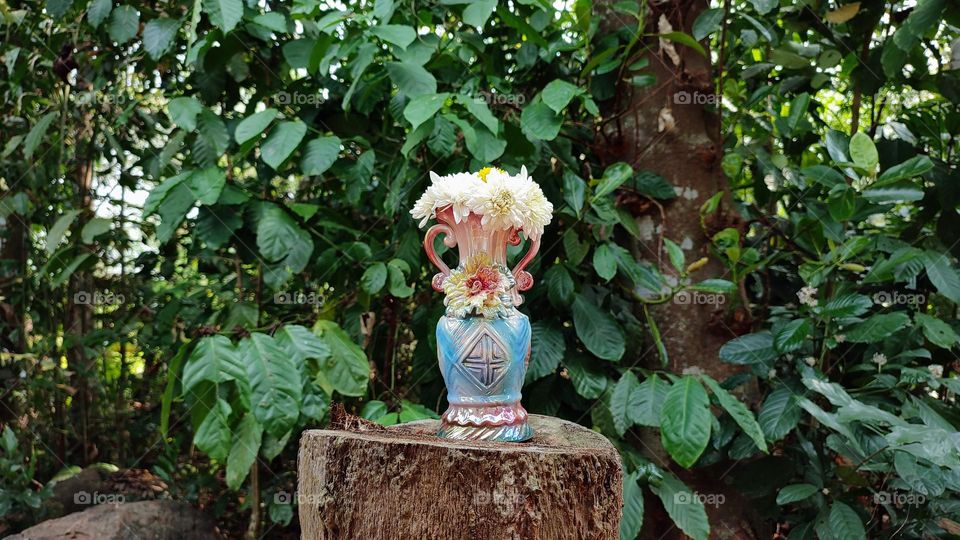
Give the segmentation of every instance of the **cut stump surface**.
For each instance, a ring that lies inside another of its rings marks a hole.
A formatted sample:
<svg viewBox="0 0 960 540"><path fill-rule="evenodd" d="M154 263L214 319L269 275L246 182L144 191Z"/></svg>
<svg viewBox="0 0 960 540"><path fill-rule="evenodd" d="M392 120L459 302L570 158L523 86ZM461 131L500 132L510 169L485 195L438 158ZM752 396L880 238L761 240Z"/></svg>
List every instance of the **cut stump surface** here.
<svg viewBox="0 0 960 540"><path fill-rule="evenodd" d="M435 437L440 421L422 421L386 428L357 426L348 430L313 430L305 432L300 442L299 469L299 513L303 539L470 539L618 539L622 500L622 474L619 454L605 437L577 424L551 417L531 415L529 420L537 435L526 443L487 443L449 440Z"/></svg>

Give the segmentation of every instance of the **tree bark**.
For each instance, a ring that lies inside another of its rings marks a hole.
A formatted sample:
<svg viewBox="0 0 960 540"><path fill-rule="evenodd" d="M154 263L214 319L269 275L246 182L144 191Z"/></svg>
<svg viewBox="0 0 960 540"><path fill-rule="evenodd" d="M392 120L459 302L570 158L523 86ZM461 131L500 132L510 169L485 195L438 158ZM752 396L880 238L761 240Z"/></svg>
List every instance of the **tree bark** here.
<svg viewBox="0 0 960 540"><path fill-rule="evenodd" d="M300 443L299 470L299 514L303 538L320 539L361 538L372 540L406 538L429 539L618 539L622 500L622 473L618 451L602 436L577 424L550 417L530 415L530 421L537 434L531 442L518 444L457 441L435 437L439 420L420 421L389 428L368 425L346 430L314 430L305 432Z"/></svg>
<svg viewBox="0 0 960 540"><path fill-rule="evenodd" d="M693 282L715 277L733 280L719 260L710 253L711 235L725 227L738 227L739 221L724 200L717 215L706 222L706 232L700 224L700 208L712 195L729 190L720 166L723 152L721 133L720 103L710 59L683 44L653 38L645 55L650 65L643 71L655 74L655 84L637 89L625 81L619 81L617 99L603 117L614 119L605 123L601 134L610 149L620 150L605 157L609 162L626 161L637 170L654 172L676 187L677 197L663 204L661 210L637 216L642 230L650 233L636 252L666 272L671 272L660 234L682 246L687 264L708 256L709 263L690 274ZM687 370L704 373L721 381L741 370L719 360L719 348L727 341L750 330L750 307L745 293L701 302L708 295L677 297L674 301L651 309L669 359L668 369L678 374ZM707 507L713 538L756 538L748 501L720 481L734 468L729 463L691 472L673 468L690 487L700 493L723 493L727 502L723 507ZM692 25L698 15L709 6L705 0L684 0L676 2L643 3L647 6L644 34L659 34L676 31L692 34ZM684 537L659 505L649 498L641 537L668 539ZM672 463L660 443L659 433L648 429L638 431L639 446L661 467ZM624 23L608 1L598 5L602 31L611 33ZM651 367L660 368L655 351L642 361Z"/></svg>

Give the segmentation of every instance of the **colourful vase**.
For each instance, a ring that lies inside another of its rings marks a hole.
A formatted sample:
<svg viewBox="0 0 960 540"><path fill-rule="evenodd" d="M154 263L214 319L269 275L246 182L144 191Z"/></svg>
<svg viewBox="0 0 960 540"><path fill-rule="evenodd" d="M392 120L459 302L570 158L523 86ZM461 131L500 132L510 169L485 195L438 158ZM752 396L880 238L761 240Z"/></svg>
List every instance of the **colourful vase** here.
<svg viewBox="0 0 960 540"><path fill-rule="evenodd" d="M427 256L440 271L432 280L433 288L446 293L447 312L437 324L437 343L440 368L446 385L449 407L442 417L439 435L450 439L518 442L532 438L533 432L527 422L527 414L520 401L530 350L531 329L528 317L515 309L523 301L519 293L532 287L533 277L524 269L539 250L539 239L531 241L529 250L511 271L507 265L507 245L520 245L521 239L516 229L492 230L481 225L481 216L472 213L457 223L450 207L437 212L438 223L427 231L423 242ZM434 239L442 233L445 246L459 248L459 265L452 271L434 251Z"/></svg>

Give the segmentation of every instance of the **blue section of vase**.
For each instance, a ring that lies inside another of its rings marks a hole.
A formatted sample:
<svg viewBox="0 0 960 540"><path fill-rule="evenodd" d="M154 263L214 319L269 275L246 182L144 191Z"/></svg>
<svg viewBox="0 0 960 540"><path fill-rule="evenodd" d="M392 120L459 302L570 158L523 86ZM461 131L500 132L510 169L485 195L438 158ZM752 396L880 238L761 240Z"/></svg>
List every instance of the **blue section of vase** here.
<svg viewBox="0 0 960 540"><path fill-rule="evenodd" d="M448 391L448 401L453 405L477 406L510 404L519 402L526 369L526 361L530 347L531 327L527 316L512 308L512 317L487 319L481 317L455 318L443 316L437 325L437 344L440 368Z"/></svg>

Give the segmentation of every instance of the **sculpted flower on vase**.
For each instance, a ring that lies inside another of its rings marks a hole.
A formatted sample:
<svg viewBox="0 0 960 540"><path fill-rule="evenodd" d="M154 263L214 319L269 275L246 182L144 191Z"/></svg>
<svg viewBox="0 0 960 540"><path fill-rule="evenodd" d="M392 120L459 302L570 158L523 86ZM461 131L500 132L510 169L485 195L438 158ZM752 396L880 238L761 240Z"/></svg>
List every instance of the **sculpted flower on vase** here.
<svg viewBox="0 0 960 540"><path fill-rule="evenodd" d="M424 227L432 218L438 221L425 233L424 248L428 257L440 272L432 280L433 288L445 294L446 315L438 322L437 339L439 363L447 387L450 406L442 418L440 435L449 438L516 442L529 439L533 434L527 423L527 414L520 403L520 392L529 358L531 329L528 317L515 309L523 302L520 293L533 285L533 277L524 269L538 251L541 234L552 217L552 205L523 167L516 176L495 168L485 168L475 173L458 173L443 177L431 172L431 184L410 212ZM451 270L434 251L434 240L442 234L446 247L459 249L459 264ZM524 236L529 244L527 252L511 270L507 263L507 245L521 245Z"/></svg>

